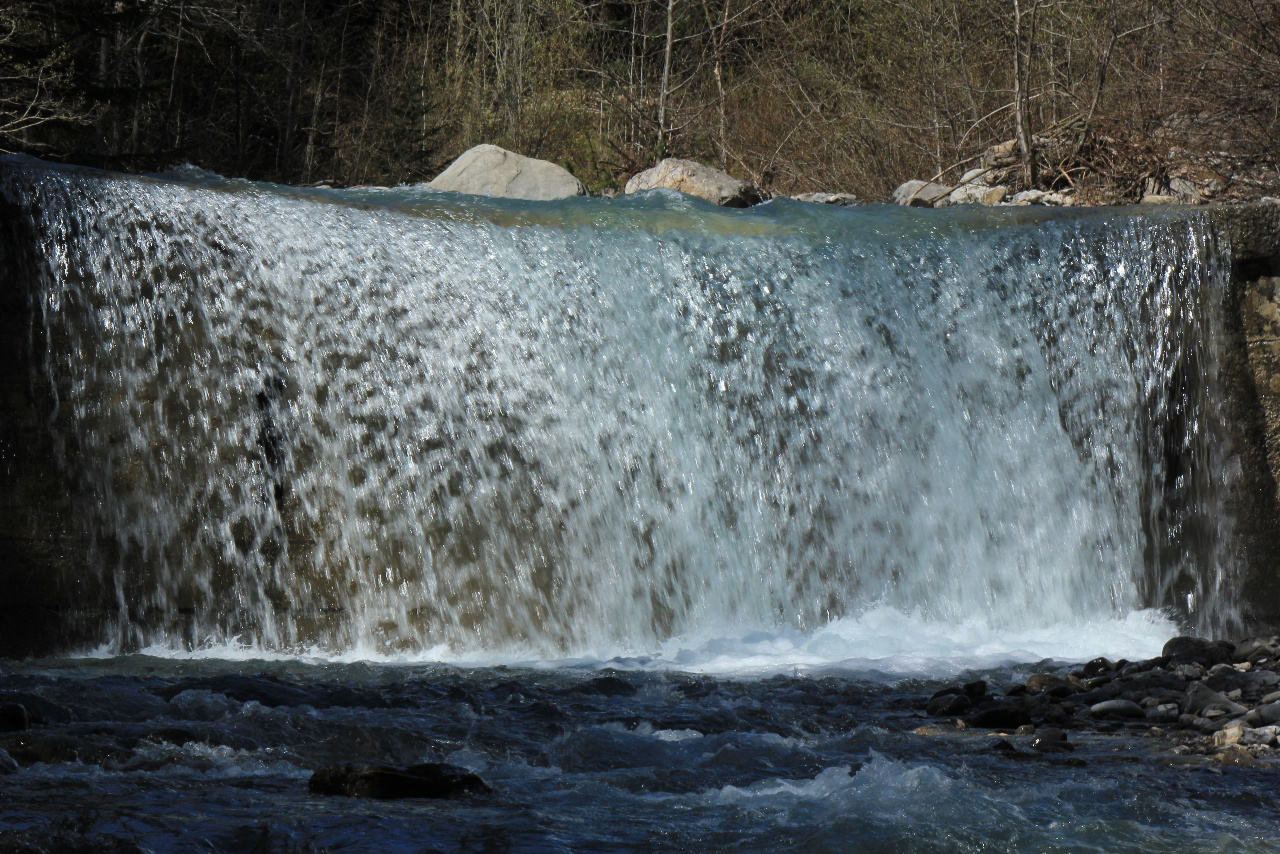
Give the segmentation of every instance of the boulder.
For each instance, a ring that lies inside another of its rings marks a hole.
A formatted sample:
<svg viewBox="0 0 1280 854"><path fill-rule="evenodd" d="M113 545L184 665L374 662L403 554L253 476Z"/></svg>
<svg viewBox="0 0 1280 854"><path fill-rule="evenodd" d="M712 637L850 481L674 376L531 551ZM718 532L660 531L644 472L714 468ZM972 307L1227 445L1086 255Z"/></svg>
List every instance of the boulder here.
<svg viewBox="0 0 1280 854"><path fill-rule="evenodd" d="M433 189L478 195L540 201L560 199L585 194L585 189L578 179L556 164L523 156L492 145L485 144L469 149L427 185Z"/></svg>
<svg viewBox="0 0 1280 854"><path fill-rule="evenodd" d="M668 158L654 166L635 175L627 182L624 192L630 194L660 188L673 189L725 207L748 207L763 201L763 196L757 188L746 182L736 179L724 172L692 161Z"/></svg>
<svg viewBox="0 0 1280 854"><path fill-rule="evenodd" d="M1018 162L1019 156L1016 140L1009 140L986 149L982 157L982 161L985 166L990 167L1010 166Z"/></svg>
<svg viewBox="0 0 1280 854"><path fill-rule="evenodd" d="M935 202L947 196L954 189L950 186L917 180L910 180L899 186L893 193L893 201L900 206L933 207Z"/></svg>
<svg viewBox="0 0 1280 854"><path fill-rule="evenodd" d="M1175 703L1169 703L1165 704L1161 704L1145 709L1145 716L1148 722L1155 724L1164 723L1174 723L1178 721L1180 716L1179 706Z"/></svg>
<svg viewBox="0 0 1280 854"><path fill-rule="evenodd" d="M1161 654L1177 664L1190 663L1197 663L1207 668L1219 663L1230 663L1235 646L1195 637L1181 636L1167 641Z"/></svg>
<svg viewBox="0 0 1280 854"><path fill-rule="evenodd" d="M428 763L406 767L349 763L315 771L309 781L309 789L313 794L384 799L419 798L449 798L467 795L489 794L492 790L482 779L467 769L447 764Z"/></svg>
<svg viewBox="0 0 1280 854"><path fill-rule="evenodd" d="M1220 708L1230 715L1240 715L1249 712L1247 708L1231 700L1224 695L1214 691L1200 682L1194 682L1188 687L1183 704L1183 713L1196 714L1212 707Z"/></svg>
<svg viewBox="0 0 1280 854"><path fill-rule="evenodd" d="M947 197L943 201L949 205L972 204L980 204L989 206L998 204L1006 199L1007 188L1003 186L988 186L984 184L973 183L958 187Z"/></svg>
<svg viewBox="0 0 1280 854"><path fill-rule="evenodd" d="M849 206L861 204L856 196L849 193L808 192L795 195L791 197L795 201L842 206Z"/></svg>
<svg viewBox="0 0 1280 854"><path fill-rule="evenodd" d="M1049 194L1044 191L1036 189L1030 189L1017 193L1012 197L1011 202L1013 205L1022 206L1044 204L1044 200Z"/></svg>

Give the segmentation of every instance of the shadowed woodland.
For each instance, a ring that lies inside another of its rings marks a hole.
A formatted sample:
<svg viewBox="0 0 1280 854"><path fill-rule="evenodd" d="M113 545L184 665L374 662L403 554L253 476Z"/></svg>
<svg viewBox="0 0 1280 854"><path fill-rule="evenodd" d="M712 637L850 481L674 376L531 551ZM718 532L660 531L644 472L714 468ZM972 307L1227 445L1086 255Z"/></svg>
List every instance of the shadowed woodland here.
<svg viewBox="0 0 1280 854"><path fill-rule="evenodd" d="M222 174L293 183L380 184L427 181L467 147L486 141L565 165L593 191L614 187L665 155L710 162L771 192L844 191L879 200L908 177L954 179L994 144L1013 140L1023 187L1074 188L1082 199L1136 202L1148 185L1189 169L1221 175L1225 198L1275 193L1280 132L1280 3L1263 0L560 0L11 0L0 11L0 149L97 166L145 172L188 162Z"/></svg>

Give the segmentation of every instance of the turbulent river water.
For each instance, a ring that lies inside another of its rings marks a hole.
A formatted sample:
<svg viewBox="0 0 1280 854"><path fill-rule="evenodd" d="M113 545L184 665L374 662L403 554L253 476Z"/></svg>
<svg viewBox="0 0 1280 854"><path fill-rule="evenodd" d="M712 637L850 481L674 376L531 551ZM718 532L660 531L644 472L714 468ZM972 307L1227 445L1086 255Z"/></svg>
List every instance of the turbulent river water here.
<svg viewBox="0 0 1280 854"><path fill-rule="evenodd" d="M1120 210L830 208L784 200L730 212L673 193L531 204L404 189L306 190L222 179L190 168L154 177L121 176L10 158L0 161L0 194L27 241L5 259L3 286L24 288L42 342L30 379L57 404L49 422L91 551L84 569L110 594L112 617L84 657L0 665L0 699L21 702L76 745L5 776L0 824L17 839L133 840L148 850L1272 851L1277 799L1232 777L1168 770L1125 741L1081 743L1082 763L1009 764L972 739L916 736L919 703L944 679L982 673L999 682L1035 662L1153 656L1178 627L1229 627L1237 596L1231 521L1223 506L1235 469L1222 437L1218 364L1227 253L1197 214ZM497 790L489 800L437 804L328 801L306 793L310 768L354 758L403 763L443 759L478 770Z"/></svg>

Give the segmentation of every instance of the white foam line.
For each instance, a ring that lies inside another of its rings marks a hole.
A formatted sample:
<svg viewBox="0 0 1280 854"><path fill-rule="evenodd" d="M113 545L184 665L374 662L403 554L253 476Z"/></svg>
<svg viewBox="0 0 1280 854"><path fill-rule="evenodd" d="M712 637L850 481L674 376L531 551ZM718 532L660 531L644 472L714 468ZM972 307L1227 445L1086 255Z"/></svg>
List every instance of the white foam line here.
<svg viewBox="0 0 1280 854"><path fill-rule="evenodd" d="M387 654L368 647L336 651L317 649L282 651L247 645L218 645L189 651L156 646L140 650L140 655L179 660L283 661L317 664L447 665L478 668L506 665L542 669L602 669L684 672L720 676L772 675L776 673L828 671L873 672L889 675L943 677L971 669L987 669L1046 660L1083 661L1101 655L1138 660L1157 656L1166 640L1180 631L1176 622L1156 610L1135 611L1122 618L1045 626L1029 629L1000 629L977 619L952 626L886 607L875 607L859 617L836 620L808 634L792 630L758 630L723 636L687 637L669 640L652 649L597 648L555 658L527 649L458 651L441 645L414 654ZM86 658L112 657L115 653L106 647L84 654Z"/></svg>

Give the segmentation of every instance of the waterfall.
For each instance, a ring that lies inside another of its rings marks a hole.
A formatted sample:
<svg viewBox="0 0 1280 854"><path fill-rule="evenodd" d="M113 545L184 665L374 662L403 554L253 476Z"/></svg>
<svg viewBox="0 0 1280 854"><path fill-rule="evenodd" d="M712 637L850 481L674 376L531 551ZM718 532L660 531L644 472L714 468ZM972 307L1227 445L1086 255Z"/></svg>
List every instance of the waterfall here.
<svg viewBox="0 0 1280 854"><path fill-rule="evenodd" d="M57 402L48 420L92 546L91 567L115 595L114 648L246 643L277 650L529 649L551 655L602 644L638 650L687 633L779 628L805 632L885 606L946 626L973 618L1013 629L1112 618L1158 606L1206 627L1230 618L1234 596L1231 522L1222 506L1233 471L1222 434L1217 370L1226 259L1200 214L1127 210L829 208L781 199L746 211L725 211L673 193L535 204L457 196L420 189L305 190L217 178L190 168L158 177L122 176L10 157L0 161L0 199L23 220L32 245L5 255L4 286L25 288L43 344L33 348L32 380Z"/></svg>

